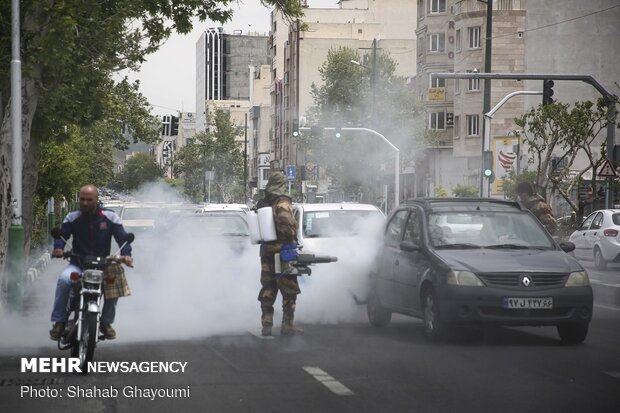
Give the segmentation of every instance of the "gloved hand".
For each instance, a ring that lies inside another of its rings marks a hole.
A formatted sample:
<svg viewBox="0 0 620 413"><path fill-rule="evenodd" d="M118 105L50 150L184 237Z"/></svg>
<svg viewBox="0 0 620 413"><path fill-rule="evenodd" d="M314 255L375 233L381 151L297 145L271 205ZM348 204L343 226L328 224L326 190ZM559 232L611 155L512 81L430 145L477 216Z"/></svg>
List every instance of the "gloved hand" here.
<svg viewBox="0 0 620 413"><path fill-rule="evenodd" d="M297 244L293 243L287 243L282 245L280 252L280 256L281 260L286 262L291 261L293 261L297 259Z"/></svg>

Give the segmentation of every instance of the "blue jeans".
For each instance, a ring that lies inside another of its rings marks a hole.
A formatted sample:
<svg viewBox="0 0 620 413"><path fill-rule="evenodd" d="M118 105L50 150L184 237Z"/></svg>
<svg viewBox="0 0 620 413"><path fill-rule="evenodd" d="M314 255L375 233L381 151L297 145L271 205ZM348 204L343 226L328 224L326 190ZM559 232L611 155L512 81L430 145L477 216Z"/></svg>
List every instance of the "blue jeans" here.
<svg viewBox="0 0 620 413"><path fill-rule="evenodd" d="M53 310L51 316L51 321L55 323L58 322L66 323L67 319L67 311L70 292L75 282L70 279L70 274L73 272L81 272L80 268L70 263L63 271L59 277L57 283ZM112 299L106 300L105 299L101 317L101 324L112 324L115 318L116 306L118 298Z"/></svg>

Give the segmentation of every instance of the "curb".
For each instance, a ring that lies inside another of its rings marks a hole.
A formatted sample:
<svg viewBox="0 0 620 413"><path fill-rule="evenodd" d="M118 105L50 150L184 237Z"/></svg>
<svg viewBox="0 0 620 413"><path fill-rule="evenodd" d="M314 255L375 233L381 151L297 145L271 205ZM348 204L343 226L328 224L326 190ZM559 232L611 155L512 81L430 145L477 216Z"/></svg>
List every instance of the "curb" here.
<svg viewBox="0 0 620 413"><path fill-rule="evenodd" d="M28 268L26 275L26 281L31 284L35 282L44 272L47 267L51 261L51 256L49 252L45 252L35 261L33 265Z"/></svg>
<svg viewBox="0 0 620 413"><path fill-rule="evenodd" d="M605 283L598 281L591 281L595 302L596 303L615 306L620 306L620 284Z"/></svg>

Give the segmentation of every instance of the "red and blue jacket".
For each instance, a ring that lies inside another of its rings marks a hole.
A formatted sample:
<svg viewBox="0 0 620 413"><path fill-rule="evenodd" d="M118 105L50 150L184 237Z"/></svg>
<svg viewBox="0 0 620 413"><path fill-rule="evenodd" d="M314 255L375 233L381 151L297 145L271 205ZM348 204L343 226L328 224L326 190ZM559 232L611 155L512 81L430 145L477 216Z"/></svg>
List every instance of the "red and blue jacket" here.
<svg viewBox="0 0 620 413"><path fill-rule="evenodd" d="M110 255L112 236L120 247L125 242L127 235L120 218L114 211L104 210L98 207L96 211L93 215L84 214L80 211L74 211L69 213L65 218L60 228L60 233L65 240L72 236L73 253L83 256L106 256ZM65 243L61 238L54 240L54 249L64 249ZM131 256L131 246L128 244L121 249L121 255L126 256ZM78 265L72 258L71 263Z"/></svg>

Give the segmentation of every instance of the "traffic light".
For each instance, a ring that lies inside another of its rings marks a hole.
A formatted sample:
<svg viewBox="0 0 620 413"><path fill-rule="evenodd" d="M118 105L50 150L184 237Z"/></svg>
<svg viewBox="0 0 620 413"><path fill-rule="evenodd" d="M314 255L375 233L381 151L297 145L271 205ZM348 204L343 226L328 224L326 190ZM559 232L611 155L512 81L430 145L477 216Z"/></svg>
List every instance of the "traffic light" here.
<svg viewBox="0 0 620 413"><path fill-rule="evenodd" d="M292 136L295 137L299 137L300 135L299 127L299 123L298 119L293 119L292 124Z"/></svg>
<svg viewBox="0 0 620 413"><path fill-rule="evenodd" d="M543 97L542 101L543 105L551 104L554 102L552 98L554 94L553 88L554 86L554 81L549 79L545 79L543 82Z"/></svg>
<svg viewBox="0 0 620 413"><path fill-rule="evenodd" d="M494 179L493 166L493 152L491 151L484 151L483 158L483 173L484 177L495 180Z"/></svg>
<svg viewBox="0 0 620 413"><path fill-rule="evenodd" d="M336 139L340 139L342 136L342 129L340 127L336 127L334 133L334 135Z"/></svg>
<svg viewBox="0 0 620 413"><path fill-rule="evenodd" d="M171 116L171 136L176 136L178 135L179 119L177 116Z"/></svg>

